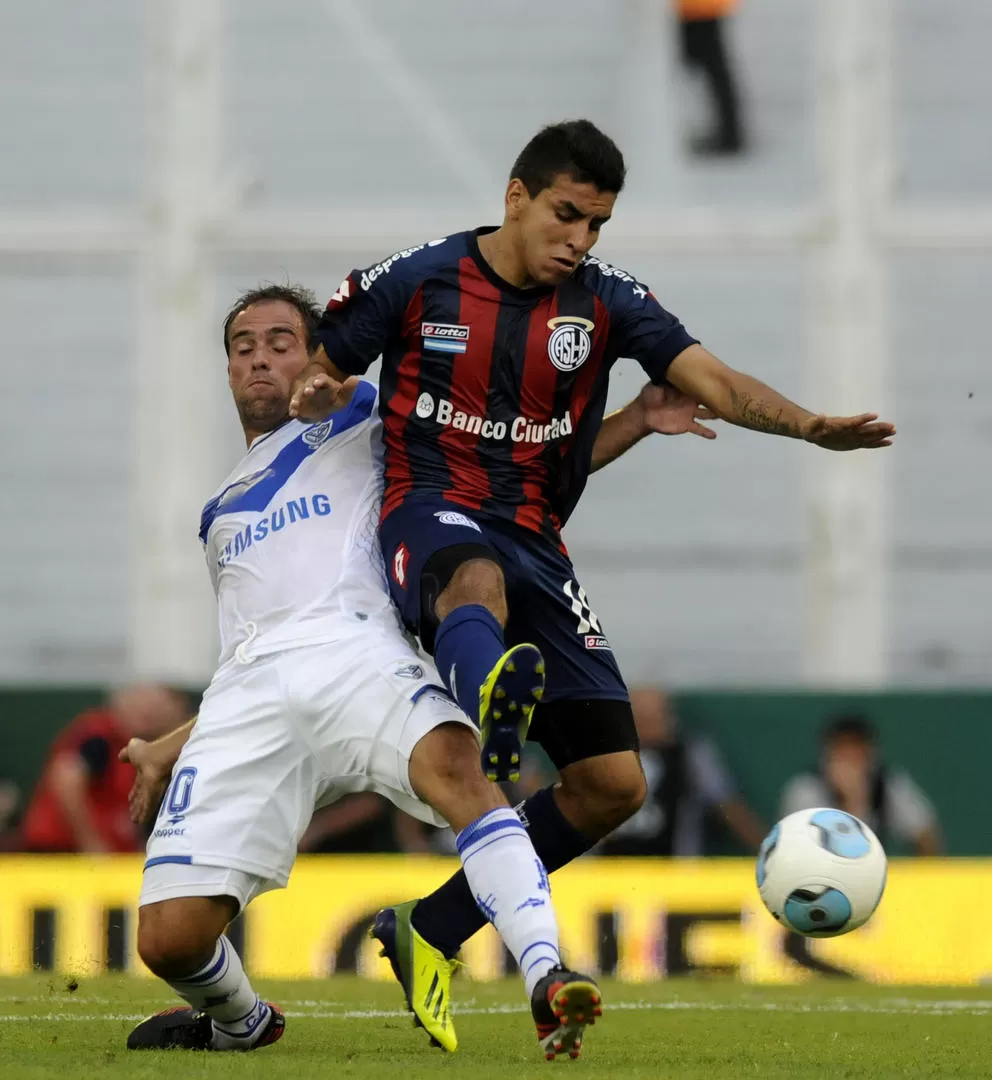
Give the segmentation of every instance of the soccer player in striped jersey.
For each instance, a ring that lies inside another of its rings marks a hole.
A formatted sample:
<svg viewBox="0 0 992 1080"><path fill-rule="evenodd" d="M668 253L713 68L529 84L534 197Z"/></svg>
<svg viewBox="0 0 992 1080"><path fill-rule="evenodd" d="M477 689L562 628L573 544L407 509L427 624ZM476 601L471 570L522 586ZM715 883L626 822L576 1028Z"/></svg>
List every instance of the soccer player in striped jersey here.
<svg viewBox="0 0 992 1080"><path fill-rule="evenodd" d="M625 163L617 146L590 122L582 120L550 125L528 142L511 169L501 226L479 228L403 250L347 278L330 300L316 336L312 362L297 382L291 407L301 417L332 408L342 382L381 357L380 402L385 452L385 488L380 535L394 601L437 665L447 687L482 730L482 766L493 780L516 777L523 738L539 741L559 770L560 783L531 797L519 810L545 866L552 871L587 850L637 810L646 795L629 700L607 636L575 574L560 533L586 485L603 416L611 368L618 357L636 358L653 384L673 386L727 422L841 451L887 446L895 429L871 414L848 417L817 416L711 355L635 277L590 255L625 183ZM396 912L413 940L450 955L484 922L463 879L457 876L430 897Z"/></svg>

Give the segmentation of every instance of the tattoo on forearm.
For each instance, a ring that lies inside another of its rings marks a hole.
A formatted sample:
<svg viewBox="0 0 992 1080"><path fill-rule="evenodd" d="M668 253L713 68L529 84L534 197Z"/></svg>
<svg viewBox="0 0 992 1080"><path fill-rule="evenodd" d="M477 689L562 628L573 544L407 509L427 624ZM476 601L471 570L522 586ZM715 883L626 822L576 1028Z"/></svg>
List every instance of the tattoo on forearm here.
<svg viewBox="0 0 992 1080"><path fill-rule="evenodd" d="M798 424L782 418L784 410L780 407L775 413L767 403L753 398L749 393L731 388L730 393L734 411L742 424L752 429L774 434L792 437L799 437L800 431Z"/></svg>

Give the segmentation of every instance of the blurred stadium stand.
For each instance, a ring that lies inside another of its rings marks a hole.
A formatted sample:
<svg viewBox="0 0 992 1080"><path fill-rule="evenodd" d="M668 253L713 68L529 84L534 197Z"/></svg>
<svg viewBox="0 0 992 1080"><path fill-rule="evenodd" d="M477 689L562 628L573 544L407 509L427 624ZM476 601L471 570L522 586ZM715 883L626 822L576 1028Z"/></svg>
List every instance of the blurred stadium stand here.
<svg viewBox="0 0 992 1080"><path fill-rule="evenodd" d="M818 184L814 0L745 0L732 28L747 90L753 150L734 162L700 163L670 152L682 140L680 110L664 94L645 102L625 70L649 3L627 3L632 19L615 18L612 5L572 0L582 17L562 22L521 0L503 0L499 20L455 0L431 0L429 18L411 19L402 0L363 5L313 0L238 0L221 27L223 127L216 155L221 184L199 222L216 248L205 271L214 318L238 290L260 279L300 279L328 296L346 272L417 239L455 207L454 229L497 217L503 177L516 149L539 123L584 112L615 133L639 170L615 224L628 235L645 197L645 176L657 181L657 211L716 207L737 222L814 204ZM155 402L155 387L139 386L144 291L137 233L162 228L153 184L158 116L153 59L163 46L150 8L123 0L50 0L46 5L6 4L0 10L0 158L0 318L5 340L5 422L0 430L0 492L10 515L0 537L0 682L12 687L102 685L126 678L134 667L135 561L162 536L135 509L156 498L135 477L149 440L135 399ZM697 440L654 440L593 481L566 538L630 681L660 677L673 686L791 687L804 681L804 572L809 448L730 430L712 448ZM992 523L984 471L992 444L992 377L987 302L992 283L992 243L985 241L947 243L942 250L891 249L884 256L889 357L883 408L900 427L899 446L888 455L885 515L885 681L907 689L987 686L992 642ZM987 223L992 199L992 152L980 119L992 87L986 56L992 9L984 0L900 0L893 8L892 198L903 207L951 206ZM636 272L717 354L811 404L812 253L797 243L770 250L620 245L605 234L598 254ZM198 357L159 357L164 432L196 456L179 474L191 518L172 521L166 541L198 575L183 595L196 631L192 658L143 657L141 674L203 682L212 668L209 587L197 563L194 509L240 450L217 334ZM325 253L291 241L280 251L275 222L351 222L354 238ZM1 696L0 739L5 755L25 737L20 726L49 707ZM174 408L169 363L200 372L193 411ZM225 235L214 210L226 206L263 242ZM642 377L632 364L617 372L614 401L633 396ZM431 78L405 85L396 57L430 62ZM666 47L658 14L658 41L637 54L638 72ZM452 101L445 87L470 69L469 91ZM931 711L905 727L923 739ZM740 718L770 716L743 702Z"/></svg>

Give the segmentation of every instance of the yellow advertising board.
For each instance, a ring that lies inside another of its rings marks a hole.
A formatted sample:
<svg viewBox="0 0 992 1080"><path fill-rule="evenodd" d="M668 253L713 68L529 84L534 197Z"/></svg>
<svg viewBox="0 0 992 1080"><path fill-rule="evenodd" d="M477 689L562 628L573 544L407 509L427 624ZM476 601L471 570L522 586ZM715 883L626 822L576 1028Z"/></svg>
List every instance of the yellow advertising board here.
<svg viewBox="0 0 992 1080"><path fill-rule="evenodd" d="M755 889L752 860L583 859L555 874L552 883L562 942L571 963L581 969L615 971L620 978L636 983L697 971L721 971L755 983L793 983L827 970L881 983L967 985L992 976L992 935L988 928L988 897L992 895L992 860L908 860L891 863L886 893L878 912L866 927L840 938L813 941L786 935L761 905ZM354 970L373 978L389 978L388 964L377 956L365 932L375 911L384 904L428 893L458 866L456 861L441 858L390 856L312 856L299 858L288 889L263 895L249 909L244 920L244 948L249 969L258 977L324 977L336 970ZM147 974L134 952L141 857L0 856L0 975L22 974L38 963L72 974L93 974L109 964ZM488 927L464 949L468 978L489 979L503 974L505 954L493 931Z"/></svg>

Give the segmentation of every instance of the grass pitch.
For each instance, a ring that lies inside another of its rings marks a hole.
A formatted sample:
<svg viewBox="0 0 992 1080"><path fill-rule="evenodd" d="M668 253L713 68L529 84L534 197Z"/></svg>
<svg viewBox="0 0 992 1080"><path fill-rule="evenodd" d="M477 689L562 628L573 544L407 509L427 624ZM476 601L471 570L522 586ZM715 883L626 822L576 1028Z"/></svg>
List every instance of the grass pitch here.
<svg viewBox="0 0 992 1080"><path fill-rule="evenodd" d="M66 1078L256 1078L352 1077L409 1080L440 1076L478 1080L526 1080L553 1072L611 1078L738 1080L743 1077L829 1078L988 1077L992 1074L992 990L878 988L859 984L818 982L790 988L755 988L731 982L670 981L641 987L604 982L605 1016L588 1034L580 1061L543 1062L519 982L457 985L456 1019L461 1046L452 1057L429 1047L425 1036L398 1007L398 988L346 977L304 982L258 982L259 991L286 1009L288 1030L279 1044L247 1055L128 1052L123 1047L128 1030L143 1016L173 1003L166 988L150 980L110 976L74 983L61 977L0 978L0 1076L7 1080Z"/></svg>

